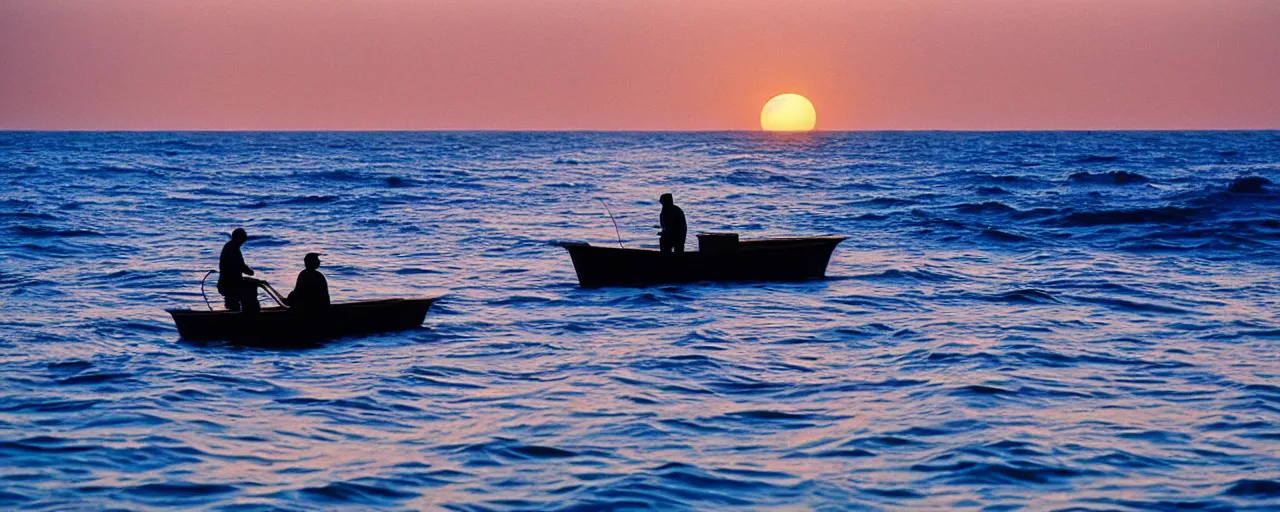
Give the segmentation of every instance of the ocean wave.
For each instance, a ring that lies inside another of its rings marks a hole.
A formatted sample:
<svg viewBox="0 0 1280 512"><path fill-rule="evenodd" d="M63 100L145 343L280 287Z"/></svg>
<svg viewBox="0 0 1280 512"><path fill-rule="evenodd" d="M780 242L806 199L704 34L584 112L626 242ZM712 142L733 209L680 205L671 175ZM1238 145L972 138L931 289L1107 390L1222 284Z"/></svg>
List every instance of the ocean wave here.
<svg viewBox="0 0 1280 512"><path fill-rule="evenodd" d="M988 201L980 203L967 203L950 206L950 208L962 213L971 214L996 214L1017 212L1017 209L997 201Z"/></svg>
<svg viewBox="0 0 1280 512"><path fill-rule="evenodd" d="M872 198L848 202L848 206L856 206L878 208L889 208L913 205L918 203L912 200L900 198L888 197L876 197Z"/></svg>
<svg viewBox="0 0 1280 512"><path fill-rule="evenodd" d="M985 174L972 176L975 181L1006 185L1031 184L1042 180L1036 178L1027 176L1017 175Z"/></svg>
<svg viewBox="0 0 1280 512"><path fill-rule="evenodd" d="M368 173L360 171L339 169L334 170L312 171L298 171L294 173L294 177L310 180L323 180L343 182L358 182L370 180L373 176Z"/></svg>
<svg viewBox="0 0 1280 512"><path fill-rule="evenodd" d="M305 196L299 196L288 198L281 202L284 204L321 204L334 202L342 199L336 195L307 195Z"/></svg>
<svg viewBox="0 0 1280 512"><path fill-rule="evenodd" d="M1229 192L1235 194L1263 194L1268 193L1267 186L1273 185L1272 181L1262 177L1256 176L1235 178L1228 187Z"/></svg>
<svg viewBox="0 0 1280 512"><path fill-rule="evenodd" d="M935 474L934 478L952 485L990 485L1061 484L1073 478L1097 475L1096 471L1044 464L1021 460L1015 460L1010 463L995 463L972 461L963 461L941 464L918 464L911 467L912 471Z"/></svg>
<svg viewBox="0 0 1280 512"><path fill-rule="evenodd" d="M1117 155L1097 154L1088 154L1074 159L1075 163L1085 164L1098 163L1113 163L1121 161L1123 158Z"/></svg>
<svg viewBox="0 0 1280 512"><path fill-rule="evenodd" d="M132 174L157 177L161 176L157 169L141 167L133 167L114 165L103 165L95 167L85 167L73 169L75 173L92 174L100 173L107 174Z"/></svg>
<svg viewBox="0 0 1280 512"><path fill-rule="evenodd" d="M19 225L11 228L11 231L20 236L31 238L60 238L83 237L102 237L107 235L97 231L85 229L65 229L43 226L31 226Z"/></svg>
<svg viewBox="0 0 1280 512"><path fill-rule="evenodd" d="M1271 499L1280 498L1280 480L1241 479L1232 484L1222 493L1226 495L1245 497L1253 499Z"/></svg>
<svg viewBox="0 0 1280 512"><path fill-rule="evenodd" d="M900 279L907 279L923 281L945 281L959 278L956 276L950 275L943 273L926 270L907 270L891 269L877 273L851 276L856 279L872 279L876 280L887 279L893 280Z"/></svg>
<svg viewBox="0 0 1280 512"><path fill-rule="evenodd" d="M64 219L61 217L50 213L36 212L18 211L16 212L0 212L0 219L19 219L42 220L51 220L55 221L62 220Z"/></svg>
<svg viewBox="0 0 1280 512"><path fill-rule="evenodd" d="M1104 173L1078 172L1068 175L1068 180L1079 183L1102 184L1118 184L1116 185L1147 183L1149 179L1143 175L1127 171L1112 171Z"/></svg>
<svg viewBox="0 0 1280 512"><path fill-rule="evenodd" d="M1027 242L1032 240L1030 237L1002 230L991 228L989 228L982 231L981 236L985 238L1001 242Z"/></svg>
<svg viewBox="0 0 1280 512"><path fill-rule="evenodd" d="M426 184L421 180L396 176L390 176L383 179L388 187L393 188L401 188L420 187Z"/></svg>
<svg viewBox="0 0 1280 512"><path fill-rule="evenodd" d="M168 504L173 504L193 499L210 498L229 493L237 492L238 488L234 486L218 484L203 484L184 482L159 483L145 484L122 488L123 492L148 502L156 501Z"/></svg>
<svg viewBox="0 0 1280 512"><path fill-rule="evenodd" d="M1170 206L1164 207L1115 210L1081 211L1068 213L1058 222L1063 225L1070 226L1098 226L1132 224L1186 224L1207 219L1208 210L1197 208Z"/></svg>
<svg viewBox="0 0 1280 512"><path fill-rule="evenodd" d="M793 179L778 173L757 169L737 169L723 176L723 180L729 184L738 185L756 185L786 183L791 183Z"/></svg>
<svg viewBox="0 0 1280 512"><path fill-rule="evenodd" d="M1000 302L1028 304L1058 304L1062 302L1049 293L1041 290L1027 288L990 295L974 294L973 296L980 300Z"/></svg>
<svg viewBox="0 0 1280 512"><path fill-rule="evenodd" d="M1191 310L1170 306L1147 302L1137 301L1108 297L1082 296L1070 296L1073 300L1106 306L1128 311L1156 313L1184 315L1192 315L1197 313Z"/></svg>
<svg viewBox="0 0 1280 512"><path fill-rule="evenodd" d="M329 505L391 506L419 496L421 494L404 490L397 482L384 482L377 479L367 478L354 481L345 481L329 483L322 486L306 487L287 493L288 496L295 497L307 502Z"/></svg>

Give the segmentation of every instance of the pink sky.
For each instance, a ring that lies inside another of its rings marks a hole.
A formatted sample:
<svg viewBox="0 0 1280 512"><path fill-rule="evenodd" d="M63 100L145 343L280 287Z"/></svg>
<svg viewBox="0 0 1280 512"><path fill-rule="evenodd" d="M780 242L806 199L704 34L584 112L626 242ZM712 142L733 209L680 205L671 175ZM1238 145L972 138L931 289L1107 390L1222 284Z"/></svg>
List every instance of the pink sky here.
<svg viewBox="0 0 1280 512"><path fill-rule="evenodd" d="M818 129L1029 129L1280 128L1280 0L148 0L0 0L0 129L445 129L758 130L760 107L773 95L791 91L810 97L818 111Z"/></svg>

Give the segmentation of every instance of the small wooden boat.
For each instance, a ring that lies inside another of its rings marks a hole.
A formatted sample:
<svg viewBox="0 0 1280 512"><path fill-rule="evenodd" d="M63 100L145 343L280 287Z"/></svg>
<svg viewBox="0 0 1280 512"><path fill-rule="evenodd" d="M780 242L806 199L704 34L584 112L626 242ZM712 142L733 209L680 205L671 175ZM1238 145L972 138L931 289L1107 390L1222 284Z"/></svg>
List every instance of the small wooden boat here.
<svg viewBox="0 0 1280 512"><path fill-rule="evenodd" d="M336 303L323 310L313 311L301 311L280 307L262 308L257 314L228 311L204 311L185 309L166 310L173 318L181 337L190 340L219 340L255 342L278 344L321 340L353 335L412 329L421 326L430 307L439 297L416 299L386 299Z"/></svg>
<svg viewBox="0 0 1280 512"><path fill-rule="evenodd" d="M699 234L699 251L679 253L664 253L650 249L635 249L595 246L585 243L560 243L570 254L581 287L626 286L643 286L656 284L707 281L796 281L823 278L833 249L848 237L814 237L749 240L738 241L735 234Z"/></svg>

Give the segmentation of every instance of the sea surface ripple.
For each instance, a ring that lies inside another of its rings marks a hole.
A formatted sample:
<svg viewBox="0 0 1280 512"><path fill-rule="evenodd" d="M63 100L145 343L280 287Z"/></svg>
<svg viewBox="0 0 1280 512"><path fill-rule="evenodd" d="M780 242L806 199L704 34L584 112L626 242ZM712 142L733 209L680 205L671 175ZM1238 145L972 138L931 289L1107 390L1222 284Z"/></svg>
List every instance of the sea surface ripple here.
<svg viewBox="0 0 1280 512"><path fill-rule="evenodd" d="M475 133L0 133L0 510L181 508L220 511L349 509L558 510L658 509L1275 510L1280 504L1280 327L1277 293L1280 234L1280 132L971 133ZM232 227L247 228L246 260L284 292L308 251L321 251L335 300L444 294L421 329L285 351L181 341L164 308L205 308L199 284ZM695 231L734 231L749 237L838 234L852 237L836 250L826 280L794 284L701 284L633 289L580 290L561 240L618 243L601 200L608 200L627 246L655 247L659 193L673 192Z"/></svg>

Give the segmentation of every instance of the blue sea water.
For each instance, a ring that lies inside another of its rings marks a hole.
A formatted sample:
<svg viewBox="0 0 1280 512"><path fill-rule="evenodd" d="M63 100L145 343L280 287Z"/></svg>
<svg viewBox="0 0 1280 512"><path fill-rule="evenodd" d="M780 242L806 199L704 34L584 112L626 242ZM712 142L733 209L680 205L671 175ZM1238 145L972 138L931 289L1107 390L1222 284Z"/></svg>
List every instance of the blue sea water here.
<svg viewBox="0 0 1280 512"><path fill-rule="evenodd" d="M528 510L692 509L1273 510L1280 506L1280 329L1277 292L1280 203L1280 180L1280 132L1096 133L823 133L792 135L736 133L0 133L0 509L29 510L182 508L224 511L374 509ZM248 229L247 262L285 292L308 251L322 252L334 300L445 294L420 329L283 351L181 341L164 308L205 308L199 284L232 227ZM633 289L580 290L561 240L617 243L601 199L608 200L627 246L656 247L657 196L672 191L695 231L735 231L746 237L838 234L852 237L835 251L826 280L802 283L697 284Z"/></svg>

